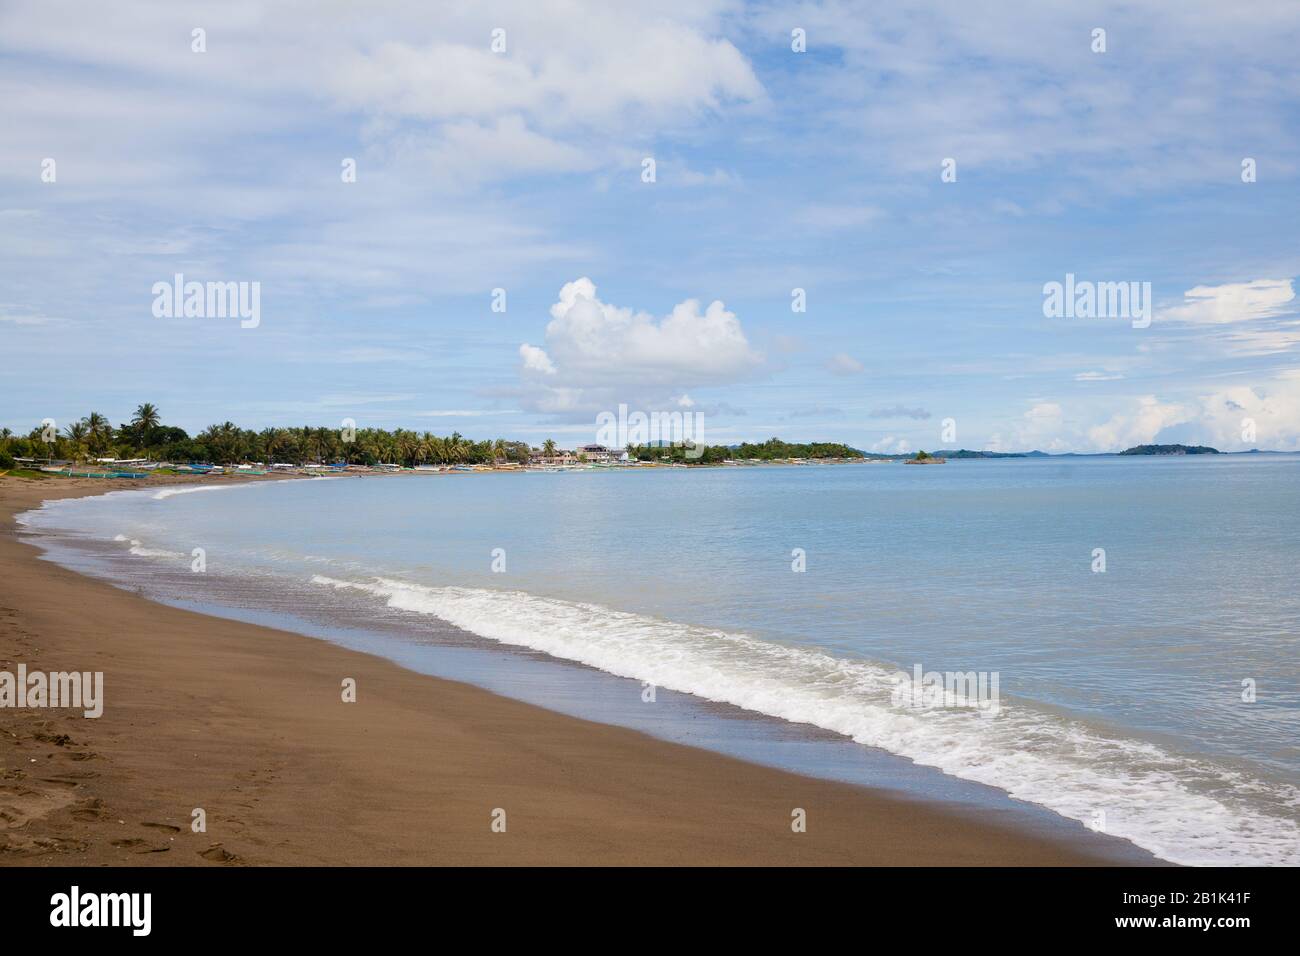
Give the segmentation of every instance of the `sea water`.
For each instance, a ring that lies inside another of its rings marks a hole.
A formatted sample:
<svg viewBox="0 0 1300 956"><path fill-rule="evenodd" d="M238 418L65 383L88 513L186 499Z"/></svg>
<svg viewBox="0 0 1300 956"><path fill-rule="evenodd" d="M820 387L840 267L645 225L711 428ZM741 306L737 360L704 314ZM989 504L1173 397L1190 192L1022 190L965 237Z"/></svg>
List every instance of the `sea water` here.
<svg viewBox="0 0 1300 956"><path fill-rule="evenodd" d="M181 604L186 598L359 646L432 673L495 648L495 662L470 668L484 686L570 712L640 726L632 713L658 699L715 703L717 721L751 714L759 723L723 749L779 765L789 764L779 724L914 766L945 799L970 802L960 783L986 788L1180 863L1297 864L1300 860L1300 588L1300 455L1117 457L957 461L925 467L886 464L391 476L167 488L52 503L22 519L64 561ZM994 713L948 696L945 706L918 707L898 694L899 675L921 672L991 674L999 697ZM575 663L627 684L626 705L573 677ZM661 735L710 746L718 734L683 735L681 721ZM878 762L871 772L897 784L906 774ZM853 776L828 756L826 776Z"/></svg>

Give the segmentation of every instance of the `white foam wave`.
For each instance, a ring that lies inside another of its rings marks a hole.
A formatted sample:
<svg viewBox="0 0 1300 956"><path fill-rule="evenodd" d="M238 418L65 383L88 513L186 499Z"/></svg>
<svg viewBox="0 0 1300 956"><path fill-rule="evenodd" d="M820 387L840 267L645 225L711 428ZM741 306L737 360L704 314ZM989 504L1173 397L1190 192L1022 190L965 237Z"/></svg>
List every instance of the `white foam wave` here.
<svg viewBox="0 0 1300 956"><path fill-rule="evenodd" d="M121 534L116 534L112 540L121 543L129 543L128 553L136 556L166 558L182 558L186 556L181 553L169 550L145 547L140 540L130 538Z"/></svg>
<svg viewBox="0 0 1300 956"><path fill-rule="evenodd" d="M315 575L313 583L368 593L399 609L432 615L483 637L589 665L612 674L841 733L862 744L884 749L962 778L986 784L1094 827L1103 820L1106 833L1128 839L1169 861L1187 864L1300 865L1300 793L1293 787L1253 780L1208 762L1170 753L1152 743L1107 736L1084 724L1004 699L1000 716L989 718L964 708L916 710L891 703L896 671L889 667L759 640L747 635L692 626L524 593L455 587L429 588L385 577L362 583Z"/></svg>
<svg viewBox="0 0 1300 956"><path fill-rule="evenodd" d="M240 485L229 484L231 485L210 485L167 487L159 490L152 495L153 500L163 500L178 495L223 490L229 490Z"/></svg>

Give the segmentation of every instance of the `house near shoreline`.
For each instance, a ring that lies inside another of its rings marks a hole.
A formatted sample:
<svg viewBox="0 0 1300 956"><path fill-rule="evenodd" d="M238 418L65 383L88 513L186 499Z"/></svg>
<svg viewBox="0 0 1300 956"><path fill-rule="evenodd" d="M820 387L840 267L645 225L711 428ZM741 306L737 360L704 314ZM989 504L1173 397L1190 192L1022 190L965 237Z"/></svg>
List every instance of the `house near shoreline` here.
<svg viewBox="0 0 1300 956"><path fill-rule="evenodd" d="M601 444L593 443L579 446L576 450L577 459L593 463L605 464L626 462L629 458L626 449L610 449Z"/></svg>
<svg viewBox="0 0 1300 956"><path fill-rule="evenodd" d="M547 456L539 449L530 449L529 464L545 466L564 466L575 465L579 463L579 459L575 451L556 448L555 455Z"/></svg>

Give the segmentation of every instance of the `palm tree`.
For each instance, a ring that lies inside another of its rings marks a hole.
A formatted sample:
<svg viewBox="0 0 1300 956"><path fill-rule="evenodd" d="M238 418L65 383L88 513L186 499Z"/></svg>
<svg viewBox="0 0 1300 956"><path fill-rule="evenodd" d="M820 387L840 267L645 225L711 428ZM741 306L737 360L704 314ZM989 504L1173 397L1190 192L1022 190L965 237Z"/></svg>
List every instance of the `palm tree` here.
<svg viewBox="0 0 1300 956"><path fill-rule="evenodd" d="M282 428L267 428L262 433L262 441L267 463L270 464L284 458L288 458L291 444L291 439L288 431Z"/></svg>
<svg viewBox="0 0 1300 956"><path fill-rule="evenodd" d="M458 432L453 432L453 434L446 439L446 446L448 459L453 462L462 462L469 451L469 447L463 436Z"/></svg>
<svg viewBox="0 0 1300 956"><path fill-rule="evenodd" d="M86 428L86 438L92 451L96 453L102 453L112 439L112 427L104 415L93 411L84 420Z"/></svg>
<svg viewBox="0 0 1300 956"><path fill-rule="evenodd" d="M136 408L131 422L132 426L146 434L160 424L160 415L156 406L151 403L143 403Z"/></svg>
<svg viewBox="0 0 1300 956"><path fill-rule="evenodd" d="M299 450L302 457L318 461L320 456L319 445L314 429L309 426L304 426L296 430L298 439Z"/></svg>
<svg viewBox="0 0 1300 956"><path fill-rule="evenodd" d="M355 449L354 455L360 460L368 464L372 464L382 460L382 448L379 441L379 434L375 429L366 429L358 430L353 445Z"/></svg>
<svg viewBox="0 0 1300 956"><path fill-rule="evenodd" d="M396 435L396 444L401 463L411 467L418 463L421 444L416 433L398 428Z"/></svg>
<svg viewBox="0 0 1300 956"><path fill-rule="evenodd" d="M69 442L71 454L74 461L79 461L86 456L86 441L87 429L84 420L68 425L65 430L66 436Z"/></svg>
<svg viewBox="0 0 1300 956"><path fill-rule="evenodd" d="M159 412L156 406L151 403L143 403L137 407L130 423L138 444L147 450L151 442L153 432L159 426L161 421Z"/></svg>
<svg viewBox="0 0 1300 956"><path fill-rule="evenodd" d="M556 451L556 445L553 439L548 438L544 443L542 449L544 457L549 459L554 458Z"/></svg>
<svg viewBox="0 0 1300 956"><path fill-rule="evenodd" d="M228 420L220 425L212 425L199 436L199 440L206 446L214 462L220 464L233 463L242 457L243 436L239 428Z"/></svg>
<svg viewBox="0 0 1300 956"><path fill-rule="evenodd" d="M318 453L323 462L337 460L336 450L338 443L338 438L333 430L325 427L321 427L316 430L316 441Z"/></svg>
<svg viewBox="0 0 1300 956"><path fill-rule="evenodd" d="M492 443L491 452L494 466L506 459L506 447L504 439L498 438Z"/></svg>

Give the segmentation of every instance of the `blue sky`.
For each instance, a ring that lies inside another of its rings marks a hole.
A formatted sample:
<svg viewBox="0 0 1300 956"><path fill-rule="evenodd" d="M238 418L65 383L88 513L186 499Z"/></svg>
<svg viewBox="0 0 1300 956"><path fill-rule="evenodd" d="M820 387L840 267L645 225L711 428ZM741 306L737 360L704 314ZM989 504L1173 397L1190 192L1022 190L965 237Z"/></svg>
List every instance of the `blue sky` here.
<svg viewBox="0 0 1300 956"><path fill-rule="evenodd" d="M1003 450L1109 451L1149 440L1300 450L1300 310L1295 299L1300 9L1290 2L1012 3L658 3L368 3L364 15L299 3L9 3L0 9L0 424L25 432L46 416L62 424L95 409L120 422L143 400L191 431L228 418L242 424L372 425L566 443L593 439L600 411L690 409L704 414L705 439L833 439L884 452L952 445ZM179 272L194 281L260 282L261 321L154 317L152 287ZM1094 282L1151 282L1154 321L1044 316L1043 286L1070 274ZM343 158L356 159L357 182L342 182ZM807 311L791 311L792 289L806 290ZM939 441L945 418L956 421L956 442ZM806 31L806 53L790 49L793 29ZM956 182L940 181L946 158L956 160ZM1244 159L1255 160L1256 182L1242 182ZM493 29L505 30L505 52L491 50ZM491 310L496 288L506 290L506 312ZM645 158L655 159L655 182L642 181ZM55 181L42 181L43 160L55 160Z"/></svg>

